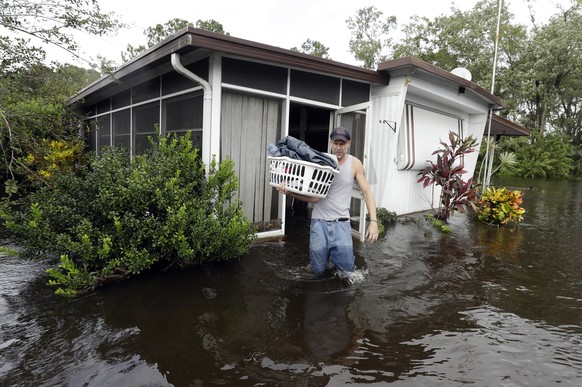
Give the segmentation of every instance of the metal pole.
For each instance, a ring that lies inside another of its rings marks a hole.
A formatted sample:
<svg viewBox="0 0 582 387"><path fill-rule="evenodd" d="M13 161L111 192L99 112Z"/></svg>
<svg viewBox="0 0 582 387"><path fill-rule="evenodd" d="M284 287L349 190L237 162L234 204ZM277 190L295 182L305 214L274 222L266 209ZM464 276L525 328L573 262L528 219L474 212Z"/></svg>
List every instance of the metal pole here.
<svg viewBox="0 0 582 387"><path fill-rule="evenodd" d="M500 30L501 14L503 0L499 0L498 5L498 14L494 50L493 66L492 73L491 94L494 94L496 71ZM483 193L488 186L490 181L493 161L493 152L490 152L490 141L487 141L487 145L485 159L486 165L485 172L485 176L483 184ZM491 129L493 113L492 108L490 108L489 111L488 129L487 134L487 139L489 140L491 136Z"/></svg>

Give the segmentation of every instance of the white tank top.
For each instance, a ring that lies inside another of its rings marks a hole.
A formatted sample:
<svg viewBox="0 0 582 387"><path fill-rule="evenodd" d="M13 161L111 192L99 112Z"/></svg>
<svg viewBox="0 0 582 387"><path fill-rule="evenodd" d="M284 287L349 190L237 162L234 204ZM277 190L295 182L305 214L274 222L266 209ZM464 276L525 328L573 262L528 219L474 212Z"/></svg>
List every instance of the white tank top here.
<svg viewBox="0 0 582 387"><path fill-rule="evenodd" d="M340 173L334 177L327 196L314 203L312 214L312 218L316 219L331 220L336 220L340 218L348 218L352 193L354 182L354 177L352 173L352 155L346 155L347 159L343 164L339 165Z"/></svg>

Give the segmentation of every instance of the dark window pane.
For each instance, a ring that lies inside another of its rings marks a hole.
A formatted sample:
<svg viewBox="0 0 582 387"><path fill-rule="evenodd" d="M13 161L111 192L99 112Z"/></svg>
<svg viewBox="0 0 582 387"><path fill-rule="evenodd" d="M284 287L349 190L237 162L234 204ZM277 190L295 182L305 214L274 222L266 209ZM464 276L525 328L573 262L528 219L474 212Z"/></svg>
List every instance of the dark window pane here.
<svg viewBox="0 0 582 387"><path fill-rule="evenodd" d="M159 127L159 102L155 102L149 104L138 106L133 108L133 128L135 133L149 133L147 134L157 133L156 127Z"/></svg>
<svg viewBox="0 0 582 387"><path fill-rule="evenodd" d="M83 112L85 115L86 116L92 116L96 114L96 105L92 105L82 108L84 109Z"/></svg>
<svg viewBox="0 0 582 387"><path fill-rule="evenodd" d="M108 99L101 101L96 105L97 114L105 113L106 112L110 111L110 100L108 97Z"/></svg>
<svg viewBox="0 0 582 387"><path fill-rule="evenodd" d="M150 138L155 142L159 141L158 140L158 136L156 135L147 135L139 134L141 135L136 135L135 140L135 146L134 155L144 154L147 150L152 148L153 147L151 141L150 143Z"/></svg>
<svg viewBox="0 0 582 387"><path fill-rule="evenodd" d="M150 135L156 142L158 137L159 119L159 102L155 102L139 106L133 108L133 129L135 140L134 154L139 154L144 153L147 149L151 148L148 138Z"/></svg>
<svg viewBox="0 0 582 387"><path fill-rule="evenodd" d="M340 79L306 72L291 70L291 79L290 94L295 97L303 98L331 104L338 105L339 103Z"/></svg>
<svg viewBox="0 0 582 387"><path fill-rule="evenodd" d="M85 128L86 134L88 141L89 149L94 152L96 152L97 148L97 137L96 139L97 131L97 120L95 119L91 119L86 121L86 124Z"/></svg>
<svg viewBox="0 0 582 387"><path fill-rule="evenodd" d="M97 139L98 143L97 144L97 148L99 152L103 147L111 145L110 138L111 140L111 135L110 114L102 116L97 118L97 128L98 134Z"/></svg>
<svg viewBox="0 0 582 387"><path fill-rule="evenodd" d="M342 106L347 106L354 105L359 103L368 102L370 98L370 85L365 83L358 82L347 80L343 80Z"/></svg>
<svg viewBox="0 0 582 387"><path fill-rule="evenodd" d="M130 109L126 109L124 110L113 113L112 118L113 146L122 146L130 149L131 144L130 129Z"/></svg>
<svg viewBox="0 0 582 387"><path fill-rule="evenodd" d="M112 97L112 107L114 110L117 109L127 106L129 106L131 102L131 92L130 90L126 90L122 92L117 94Z"/></svg>
<svg viewBox="0 0 582 387"><path fill-rule="evenodd" d="M223 58L222 63L223 67L222 82L227 83L282 94L286 94L287 86L287 69L285 68L272 66L228 58Z"/></svg>
<svg viewBox="0 0 582 387"><path fill-rule="evenodd" d="M133 104L156 98L160 96L160 76L150 80L143 83L132 88L132 100Z"/></svg>
<svg viewBox="0 0 582 387"><path fill-rule="evenodd" d="M162 95L166 95L191 88L199 86L199 84L176 72L173 71L162 76ZM186 66L185 67L196 75L208 81L208 59L203 60Z"/></svg>
<svg viewBox="0 0 582 387"><path fill-rule="evenodd" d="M203 100L202 95L194 95L196 96L182 97L165 102L165 111L166 123L165 128L168 133L172 132L183 131L202 128L203 108Z"/></svg>

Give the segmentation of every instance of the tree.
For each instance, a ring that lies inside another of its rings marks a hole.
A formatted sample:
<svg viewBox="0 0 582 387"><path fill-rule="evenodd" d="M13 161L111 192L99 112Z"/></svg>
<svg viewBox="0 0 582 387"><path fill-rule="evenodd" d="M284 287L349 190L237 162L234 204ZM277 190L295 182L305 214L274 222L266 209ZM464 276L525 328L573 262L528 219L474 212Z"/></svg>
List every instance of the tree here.
<svg viewBox="0 0 582 387"><path fill-rule="evenodd" d="M4 0L1 5L0 18L0 25L8 31L9 35L0 36L0 49L3 53L3 57L0 62L0 74L33 62L41 62L44 58L46 45L54 45L72 54L78 58L90 63L87 59L82 57L79 51L79 47L73 35L74 30L100 36L116 32L123 24L118 21L113 13L101 13L97 0L47 0L43 1L25 0ZM35 43L31 43L32 38Z"/></svg>
<svg viewBox="0 0 582 387"><path fill-rule="evenodd" d="M126 51L121 53L122 61L126 62L162 41L166 38L180 30L189 26L195 26L198 28L222 34L229 35L229 33L225 32L222 24L213 19L205 20L198 20L195 24L186 20L178 18L174 18L163 24L157 24L143 30L147 40L145 45L134 46L130 44L127 44Z"/></svg>
<svg viewBox="0 0 582 387"><path fill-rule="evenodd" d="M573 156L575 153L575 149L566 136L556 133L542 133L539 131L534 131L531 138L511 138L501 142L500 147L501 153L506 152L513 152L516 157L516 163L512 166L506 165L501 167L500 174L505 175L520 176L528 178L549 178L564 179L570 177L575 166Z"/></svg>
<svg viewBox="0 0 582 387"><path fill-rule="evenodd" d="M78 118L65 108L66 100L82 87L99 77L99 73L94 70L89 70L71 65L53 65L49 66L39 63L34 63L26 68L21 68L10 73L5 72L0 79L0 182L10 179L27 180L34 177L44 161L44 157L49 155L51 141L78 141ZM35 163L33 155L44 155L41 158L37 157Z"/></svg>
<svg viewBox="0 0 582 387"><path fill-rule="evenodd" d="M385 19L382 18L383 13L375 8L374 6L358 9L355 17L351 17L346 20L348 28L351 32L351 38L349 42L349 49L356 59L364 62L362 67L370 69L375 68L378 63L386 59L386 55L383 54L383 49L391 45L391 39L386 36L390 30L396 27L396 16L391 16Z"/></svg>
<svg viewBox="0 0 582 387"><path fill-rule="evenodd" d="M577 3L567 10L553 17L548 24L537 29L531 40L524 50L521 60L517 62L512 70L512 75L516 82L520 82L520 87L513 89L517 100L516 111L517 116L523 119L524 124L533 129L544 132L549 131L556 131L567 135L576 146L582 145L582 33L582 3Z"/></svg>
<svg viewBox="0 0 582 387"><path fill-rule="evenodd" d="M403 27L404 39L393 48L395 58L410 55L449 71L457 67L465 67L471 72L473 81L489 91L491 87L492 71L498 11L498 0L482 0L477 3L473 9L465 12L453 7L449 16L442 15L431 20L427 18L415 16L412 21ZM525 26L510 23L513 16L504 7L501 14L500 45L497 76L499 80L496 91L497 95L504 90L504 70L519 58L523 44L527 37Z"/></svg>
<svg viewBox="0 0 582 387"><path fill-rule="evenodd" d="M307 39L300 48L294 47L291 48L292 51L300 52L311 55L326 59L332 59L329 55L329 48L324 45L318 41L314 41Z"/></svg>

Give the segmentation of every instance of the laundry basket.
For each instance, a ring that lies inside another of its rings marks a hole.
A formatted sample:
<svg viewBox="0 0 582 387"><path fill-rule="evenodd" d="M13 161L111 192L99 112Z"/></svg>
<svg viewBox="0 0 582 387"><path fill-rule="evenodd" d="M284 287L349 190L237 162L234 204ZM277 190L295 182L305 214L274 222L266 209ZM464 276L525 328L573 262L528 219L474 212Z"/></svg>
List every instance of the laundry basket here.
<svg viewBox="0 0 582 387"><path fill-rule="evenodd" d="M269 164L269 182L271 186L276 187L285 182L286 187L289 191L308 196L323 198L328 194L330 186L335 176L340 171L329 166L325 166L301 160L294 159L284 156L282 157L267 157Z"/></svg>

